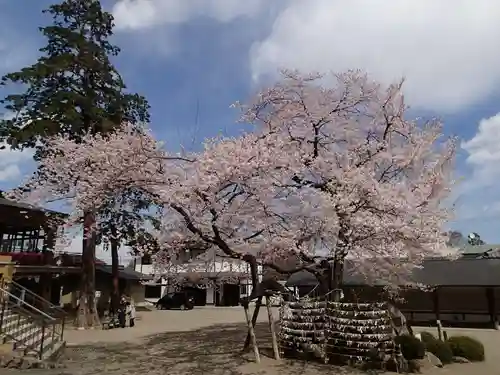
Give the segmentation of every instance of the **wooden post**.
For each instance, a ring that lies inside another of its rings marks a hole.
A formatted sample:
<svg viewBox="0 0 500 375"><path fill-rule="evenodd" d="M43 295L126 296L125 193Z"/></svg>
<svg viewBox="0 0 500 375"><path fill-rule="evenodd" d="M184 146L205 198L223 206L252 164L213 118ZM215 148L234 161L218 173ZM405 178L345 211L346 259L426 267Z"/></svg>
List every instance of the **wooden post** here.
<svg viewBox="0 0 500 375"><path fill-rule="evenodd" d="M266 296L266 305L268 314L269 324L270 329L272 338L272 344L274 356L275 359L278 360L280 359L278 344L276 334L275 327L272 310L271 307L271 300L269 296Z"/></svg>
<svg viewBox="0 0 500 375"><path fill-rule="evenodd" d="M260 313L260 308L262 304L262 297L258 297L257 299L252 317L252 326L255 327L258 317L259 311ZM245 341L243 349L243 352L247 351L250 345L250 335L248 334Z"/></svg>
<svg viewBox="0 0 500 375"><path fill-rule="evenodd" d="M438 338L441 341L443 341L443 335L442 324L440 320L437 320L437 324Z"/></svg>
<svg viewBox="0 0 500 375"><path fill-rule="evenodd" d="M40 275L39 281L40 289L39 293L41 297L45 300L44 303L51 302L52 286L53 278L51 272L45 272ZM51 266L54 264L53 255L53 251L48 251L42 254L43 260L43 266ZM49 306L42 306L42 310L45 311ZM35 306L39 308L39 306Z"/></svg>
<svg viewBox="0 0 500 375"><path fill-rule="evenodd" d="M492 287L487 287L486 290L487 301L488 305L488 309L490 317L490 321L494 329L497 330L499 329L498 314L496 305L495 294L495 289Z"/></svg>
<svg viewBox="0 0 500 375"><path fill-rule="evenodd" d="M440 288L436 287L433 292L433 300L435 317L436 321L440 321L440 308L439 293L439 289Z"/></svg>
<svg viewBox="0 0 500 375"><path fill-rule="evenodd" d="M257 262L255 256L246 254L242 259L247 262L250 268L251 279L252 285L252 292L257 291L257 289L259 282L258 267ZM255 307L252 318L252 326L255 327L262 302L263 299L261 295L257 299ZM251 339L249 333L248 333L244 343L243 352L245 352L249 347ZM251 301L248 300L247 303Z"/></svg>
<svg viewBox="0 0 500 375"><path fill-rule="evenodd" d="M258 363L260 363L260 357L259 350L258 350L256 338L253 325L249 315L248 303L243 306L244 308L245 316L248 328L248 334L250 337L251 344L252 344L257 364Z"/></svg>

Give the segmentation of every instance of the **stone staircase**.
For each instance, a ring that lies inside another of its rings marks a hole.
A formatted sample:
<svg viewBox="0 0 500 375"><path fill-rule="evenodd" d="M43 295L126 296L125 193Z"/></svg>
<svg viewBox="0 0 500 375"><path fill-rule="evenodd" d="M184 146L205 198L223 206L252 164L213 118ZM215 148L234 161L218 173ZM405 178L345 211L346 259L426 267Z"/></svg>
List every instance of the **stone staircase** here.
<svg viewBox="0 0 500 375"><path fill-rule="evenodd" d="M45 367L44 364L54 362L59 356L65 347L65 342L63 338L65 318L64 311L14 282L4 282L0 290L0 367L21 367L25 368L38 367Z"/></svg>

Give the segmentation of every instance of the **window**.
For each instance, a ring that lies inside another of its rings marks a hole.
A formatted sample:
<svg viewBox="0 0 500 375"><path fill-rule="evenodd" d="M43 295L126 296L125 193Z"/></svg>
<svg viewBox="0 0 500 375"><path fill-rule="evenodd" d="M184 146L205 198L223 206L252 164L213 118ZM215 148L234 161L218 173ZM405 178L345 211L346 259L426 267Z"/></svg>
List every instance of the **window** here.
<svg viewBox="0 0 500 375"><path fill-rule="evenodd" d="M142 265L151 265L152 263L151 255L147 254L143 256L141 262Z"/></svg>
<svg viewBox="0 0 500 375"><path fill-rule="evenodd" d="M145 298L149 298L153 299L158 298L158 299L161 298L161 294L162 290L161 289L161 285L146 285L145 288Z"/></svg>
<svg viewBox="0 0 500 375"><path fill-rule="evenodd" d="M240 284L240 295L246 295L247 293L247 284Z"/></svg>

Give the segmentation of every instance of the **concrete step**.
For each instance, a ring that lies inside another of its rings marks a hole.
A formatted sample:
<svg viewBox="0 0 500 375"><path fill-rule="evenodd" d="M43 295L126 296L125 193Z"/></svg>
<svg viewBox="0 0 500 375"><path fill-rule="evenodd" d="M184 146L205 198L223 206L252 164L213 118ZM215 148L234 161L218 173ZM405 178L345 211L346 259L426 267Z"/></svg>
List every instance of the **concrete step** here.
<svg viewBox="0 0 500 375"><path fill-rule="evenodd" d="M11 346L11 351L17 353L21 356L27 356L34 357L39 359L40 347L42 344L42 335L40 334L33 337L23 343L18 342L14 343L9 343ZM42 359L50 358L53 354L56 351L63 345L65 345L65 342L60 340L53 340L51 334L47 335L43 338Z"/></svg>
<svg viewBox="0 0 500 375"><path fill-rule="evenodd" d="M7 301L8 309L4 303L1 313L0 342L0 367L9 367L28 368L37 367L44 362L45 364L52 363L52 359L59 356L65 347L66 343L53 333L54 326L49 325L44 328L41 321L37 317L39 314L42 319L42 313L29 304L29 301L19 301L20 305L17 305L10 300Z"/></svg>
<svg viewBox="0 0 500 375"><path fill-rule="evenodd" d="M50 356L52 349L56 343L52 341L52 329L46 328L43 336L42 337L42 327L35 323L31 318L23 317L17 314L9 314L4 317L4 323L2 327L3 341L5 344L16 352L22 353L22 355L28 355L38 357L38 354L43 337L43 346L44 355Z"/></svg>
<svg viewBox="0 0 500 375"><path fill-rule="evenodd" d="M28 325L36 325L34 321L30 319L24 318L20 318L22 319L16 319L4 320L4 321L1 328L5 330L8 330L16 327L20 327Z"/></svg>
<svg viewBox="0 0 500 375"><path fill-rule="evenodd" d="M4 326L2 328L1 332L6 335L8 336L19 337L24 337L24 335L28 335L42 330L43 329L39 326L35 324L27 322L28 323L20 324L12 324Z"/></svg>

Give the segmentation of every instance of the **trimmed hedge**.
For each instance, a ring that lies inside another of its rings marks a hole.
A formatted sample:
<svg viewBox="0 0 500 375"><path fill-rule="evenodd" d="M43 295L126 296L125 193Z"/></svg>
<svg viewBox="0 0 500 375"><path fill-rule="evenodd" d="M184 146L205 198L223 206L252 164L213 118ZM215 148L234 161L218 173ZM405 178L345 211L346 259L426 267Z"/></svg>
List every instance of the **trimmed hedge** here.
<svg viewBox="0 0 500 375"><path fill-rule="evenodd" d="M447 341L449 345L454 356L462 357L468 359L469 361L473 361L477 362L485 360L485 354L484 345L479 341L471 337L467 336L452 336Z"/></svg>
<svg viewBox="0 0 500 375"><path fill-rule="evenodd" d="M424 343L417 338L411 335L406 334L402 335L396 337L395 340L396 344L400 345L402 354L405 359L408 360L422 359L425 355L425 348Z"/></svg>
<svg viewBox="0 0 500 375"><path fill-rule="evenodd" d="M434 341L438 340L433 334L429 332L424 331L420 333L422 342L425 344L434 342Z"/></svg>
<svg viewBox="0 0 500 375"><path fill-rule="evenodd" d="M444 342L440 340L430 333L428 332L422 332L421 335L422 341L424 344L426 350L431 353L435 355L443 364L447 364L452 363L452 359L454 355L448 342Z"/></svg>

